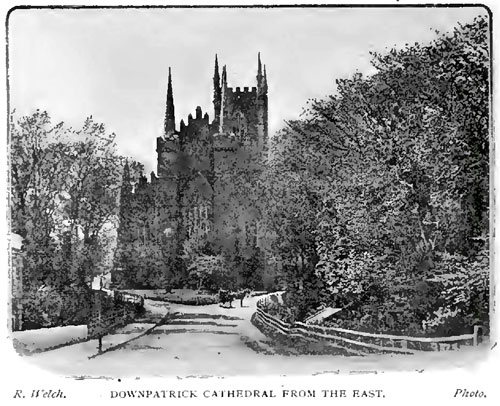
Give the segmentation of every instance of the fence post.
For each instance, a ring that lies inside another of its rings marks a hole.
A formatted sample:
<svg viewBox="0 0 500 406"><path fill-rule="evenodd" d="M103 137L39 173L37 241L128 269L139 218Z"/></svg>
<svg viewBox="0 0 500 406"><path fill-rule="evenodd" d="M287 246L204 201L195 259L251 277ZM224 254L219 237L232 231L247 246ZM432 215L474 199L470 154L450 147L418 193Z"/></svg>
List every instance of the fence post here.
<svg viewBox="0 0 500 406"><path fill-rule="evenodd" d="M473 335L473 346L477 346L479 343L479 338L480 330L482 333L483 327L481 326L476 325L474 326Z"/></svg>

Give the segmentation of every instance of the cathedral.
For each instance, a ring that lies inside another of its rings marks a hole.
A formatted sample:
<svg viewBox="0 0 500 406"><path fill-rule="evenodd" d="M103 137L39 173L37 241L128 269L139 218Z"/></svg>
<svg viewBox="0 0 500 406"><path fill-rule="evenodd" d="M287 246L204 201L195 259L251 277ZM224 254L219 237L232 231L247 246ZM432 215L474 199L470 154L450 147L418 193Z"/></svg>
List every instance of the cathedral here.
<svg viewBox="0 0 500 406"><path fill-rule="evenodd" d="M268 91L266 67L261 62L259 53L257 63L256 87L229 87L228 82L228 71L224 65L221 73L216 55L213 80L213 119L198 106L194 115L176 125L172 73L169 67L164 128L164 134L156 139L157 175L152 172L150 183L143 175L135 185L127 163L124 169L120 208L120 221L113 282L119 286L160 286L165 283L182 284L187 277L186 264L194 253L222 255L235 267L241 266L239 285L248 284L251 279L256 286L254 271L262 262L263 254L259 242L259 224L261 217L261 201L259 181L267 159L268 139Z"/></svg>

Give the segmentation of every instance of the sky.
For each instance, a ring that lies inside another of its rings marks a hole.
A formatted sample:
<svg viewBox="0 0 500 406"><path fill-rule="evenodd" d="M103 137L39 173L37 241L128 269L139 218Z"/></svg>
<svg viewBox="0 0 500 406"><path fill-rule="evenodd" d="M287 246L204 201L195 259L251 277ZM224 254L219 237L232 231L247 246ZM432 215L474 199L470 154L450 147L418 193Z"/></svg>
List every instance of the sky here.
<svg viewBox="0 0 500 406"><path fill-rule="evenodd" d="M39 9L15 10L9 18L9 67L10 103L18 115L30 114L37 109L48 111L54 123L62 121L75 128L81 127L86 117L92 115L95 121L104 123L108 131L116 134L119 153L145 164L145 173L156 171L156 138L162 134L166 97L168 67L172 68L176 126L199 106L213 118L213 85L214 55L218 54L220 66L227 65L228 85L234 87L255 86L258 51L267 69L269 89L269 124L271 136L282 127L285 120L297 118L309 98L320 98L335 92L335 79L348 77L357 71L367 75L375 73L370 63L370 51L382 52L416 42L427 43L437 36L436 31L451 31L456 24L469 22L477 15L486 13L482 8L300 8L132 9L106 9L58 10Z"/></svg>

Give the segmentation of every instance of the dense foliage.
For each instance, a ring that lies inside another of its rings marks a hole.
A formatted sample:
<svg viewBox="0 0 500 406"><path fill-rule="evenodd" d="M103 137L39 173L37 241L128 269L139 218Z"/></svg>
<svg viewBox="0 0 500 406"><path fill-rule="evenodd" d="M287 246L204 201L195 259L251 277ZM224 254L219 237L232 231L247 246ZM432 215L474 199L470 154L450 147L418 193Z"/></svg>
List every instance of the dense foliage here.
<svg viewBox="0 0 500 406"><path fill-rule="evenodd" d="M301 119L291 122L275 137L266 178L268 207L266 221L269 235L280 236L271 239L271 253L280 258L287 283L288 303L298 320L320 306L335 306L344 308L340 323L376 331L436 332L446 323L447 332L460 331L488 321L489 155L489 37L487 19L479 16L470 24L461 26L426 45L416 44L382 54L372 54L377 73L367 78L357 72L352 78L337 80L337 93L322 100L312 100Z"/></svg>
<svg viewBox="0 0 500 406"><path fill-rule="evenodd" d="M10 120L11 182L11 230L23 238L23 243L19 254L22 258L21 280L24 292L25 324L34 326L57 325L83 321L88 307L88 293L94 275L104 272L111 267L110 246L112 238L110 231L116 221L119 194L121 162L115 151L114 136L106 134L104 126L88 118L80 131L65 127L63 123L53 126L47 112L36 111L33 115L18 118L12 115Z"/></svg>

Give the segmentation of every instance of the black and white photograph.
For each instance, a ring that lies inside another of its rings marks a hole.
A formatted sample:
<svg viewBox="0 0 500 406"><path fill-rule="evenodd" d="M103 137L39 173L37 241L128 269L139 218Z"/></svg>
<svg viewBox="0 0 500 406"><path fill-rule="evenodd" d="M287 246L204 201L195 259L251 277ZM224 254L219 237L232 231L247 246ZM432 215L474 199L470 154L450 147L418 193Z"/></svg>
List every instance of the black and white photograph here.
<svg viewBox="0 0 500 406"><path fill-rule="evenodd" d="M423 378L439 388L431 373L462 376L436 395L440 403L494 404L498 396L484 369L497 356L494 265L495 173L493 26L495 16L487 4L386 2L365 4L115 5L12 5L5 9L6 65L4 179L5 308L3 352L9 353L3 374L14 374L4 393L10 404L47 399L71 403L80 402L233 402L381 404ZM398 403L433 397L423 387ZM38 386L22 375L29 372L43 378Z"/></svg>

